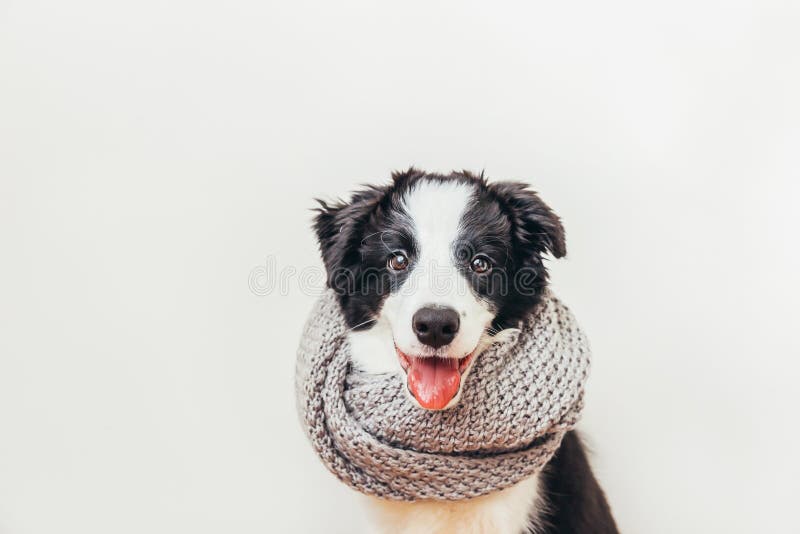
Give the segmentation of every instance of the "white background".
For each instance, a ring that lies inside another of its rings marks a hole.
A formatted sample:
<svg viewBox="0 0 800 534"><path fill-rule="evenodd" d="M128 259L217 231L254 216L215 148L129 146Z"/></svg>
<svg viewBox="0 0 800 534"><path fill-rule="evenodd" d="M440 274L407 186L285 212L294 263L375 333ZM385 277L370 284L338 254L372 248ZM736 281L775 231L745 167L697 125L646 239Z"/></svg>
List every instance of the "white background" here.
<svg viewBox="0 0 800 534"><path fill-rule="evenodd" d="M414 164L431 170L484 169L492 179L527 179L565 220L569 258L551 263L555 290L572 307L590 335L596 355L583 428L594 450L593 463L624 533L786 532L795 527L798 488L796 389L799 379L797 202L800 195L800 8L796 2L362 2L259 2L1 0L0 5L0 534L352 532L361 522L357 496L326 472L308 447L294 415L293 352L312 297L296 277L261 297L249 289L251 272L305 272L320 265L309 223L313 197L342 195L359 183L385 181L390 171Z"/></svg>

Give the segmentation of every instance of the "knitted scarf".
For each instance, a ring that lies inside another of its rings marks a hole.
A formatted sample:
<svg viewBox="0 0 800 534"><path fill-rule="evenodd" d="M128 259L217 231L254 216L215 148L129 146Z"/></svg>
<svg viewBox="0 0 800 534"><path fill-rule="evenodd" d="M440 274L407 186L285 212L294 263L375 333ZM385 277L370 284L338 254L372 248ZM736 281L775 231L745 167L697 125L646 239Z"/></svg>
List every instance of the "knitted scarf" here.
<svg viewBox="0 0 800 534"><path fill-rule="evenodd" d="M334 293L329 290L319 299L307 322L297 354L296 381L297 405L302 425L317 454L329 470L351 487L368 495L404 501L467 499L504 489L540 471L559 447L564 434L577 423L583 404L583 390L588 373L590 352L586 339L569 310L548 291L534 312L522 323L519 333L492 345L477 357L465 381L459 404L445 411L427 411L414 405L407 397L405 379L399 374L367 374L351 366L347 330Z"/></svg>

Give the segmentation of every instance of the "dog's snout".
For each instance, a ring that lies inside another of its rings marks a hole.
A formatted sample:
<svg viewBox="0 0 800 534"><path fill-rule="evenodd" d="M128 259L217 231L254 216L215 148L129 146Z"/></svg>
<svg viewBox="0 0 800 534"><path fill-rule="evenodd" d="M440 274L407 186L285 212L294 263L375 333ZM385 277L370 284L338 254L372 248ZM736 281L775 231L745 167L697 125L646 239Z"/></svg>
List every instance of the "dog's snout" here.
<svg viewBox="0 0 800 534"><path fill-rule="evenodd" d="M449 344L455 337L459 329L460 321L458 313L451 308L431 307L420 308L413 316L412 321L412 328L418 339L423 344L436 348Z"/></svg>

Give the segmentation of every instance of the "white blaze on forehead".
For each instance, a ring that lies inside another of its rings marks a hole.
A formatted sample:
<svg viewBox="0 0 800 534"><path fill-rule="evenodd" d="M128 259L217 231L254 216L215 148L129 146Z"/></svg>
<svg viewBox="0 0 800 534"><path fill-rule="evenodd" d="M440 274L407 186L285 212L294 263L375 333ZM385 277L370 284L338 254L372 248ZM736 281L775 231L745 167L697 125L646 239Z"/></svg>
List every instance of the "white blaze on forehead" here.
<svg viewBox="0 0 800 534"><path fill-rule="evenodd" d="M404 196L403 205L412 223L420 260L435 261L440 267L452 262L452 246L458 236L462 218L475 192L473 185L452 181L446 182L424 181L419 183Z"/></svg>

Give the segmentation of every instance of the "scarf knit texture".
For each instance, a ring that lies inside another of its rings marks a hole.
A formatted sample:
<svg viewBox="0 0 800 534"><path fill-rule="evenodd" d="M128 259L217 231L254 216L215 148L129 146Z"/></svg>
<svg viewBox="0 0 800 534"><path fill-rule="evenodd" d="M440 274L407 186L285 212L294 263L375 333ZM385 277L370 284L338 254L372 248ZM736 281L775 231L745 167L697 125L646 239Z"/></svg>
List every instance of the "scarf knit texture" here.
<svg viewBox="0 0 800 534"><path fill-rule="evenodd" d="M477 357L464 383L460 403L444 411L427 411L413 404L407 396L405 378L402 374L368 374L351 366L348 330L333 291L328 289L318 301L306 324L297 355L296 378L297 406L301 423L313 447L327 468L346 484L363 493L382 498L405 501L469 499L507 488L539 472L556 452L565 433L575 426L583 406L583 392L589 369L590 351L587 340L568 308L547 291L534 312L521 323L519 332L493 344Z"/></svg>

